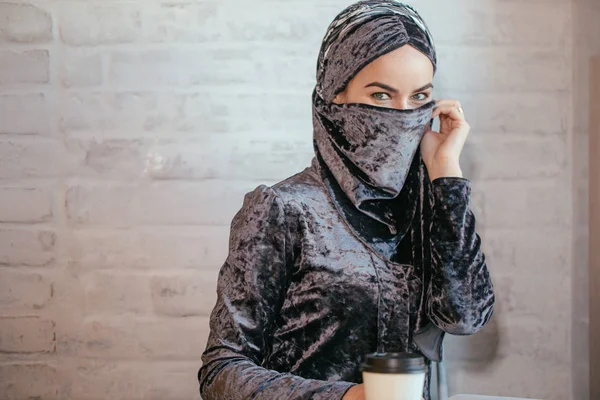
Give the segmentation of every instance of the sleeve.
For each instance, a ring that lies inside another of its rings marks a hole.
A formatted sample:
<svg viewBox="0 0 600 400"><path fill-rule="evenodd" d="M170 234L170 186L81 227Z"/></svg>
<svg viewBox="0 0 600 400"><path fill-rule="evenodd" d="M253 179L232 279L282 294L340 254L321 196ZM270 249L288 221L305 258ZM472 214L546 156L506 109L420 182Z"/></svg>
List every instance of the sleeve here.
<svg viewBox="0 0 600 400"><path fill-rule="evenodd" d="M219 273L217 288L217 302L210 316L210 332L206 349L202 356L202 365L198 373L201 397L205 400L268 399L341 399L353 384L346 382L333 382L305 379L289 373L282 373L261 367L266 352L270 347L276 316L283 302L286 289L286 255L290 240L285 224L285 216L282 203L273 190L264 185L245 196L244 205L232 222L230 237L229 254Z"/></svg>
<svg viewBox="0 0 600 400"><path fill-rule="evenodd" d="M481 247L481 240L475 229L475 218L469 207L470 203L471 186L470 181L464 178L436 178L432 183L432 218L430 231L431 255L431 279L428 291L427 313L430 320L445 332L456 335L465 335L472 334L484 327L492 316L495 300L492 283Z"/></svg>

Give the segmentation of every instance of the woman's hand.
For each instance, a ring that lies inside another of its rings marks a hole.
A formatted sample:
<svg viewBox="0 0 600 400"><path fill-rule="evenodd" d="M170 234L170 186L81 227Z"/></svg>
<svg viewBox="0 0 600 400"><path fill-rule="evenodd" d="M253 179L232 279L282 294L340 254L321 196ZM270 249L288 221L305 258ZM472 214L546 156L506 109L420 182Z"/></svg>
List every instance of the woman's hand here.
<svg viewBox="0 0 600 400"><path fill-rule="evenodd" d="M364 384L360 384L354 386L348 390L342 399L343 400L365 400Z"/></svg>
<svg viewBox="0 0 600 400"><path fill-rule="evenodd" d="M461 104L456 100L441 100L436 102L432 118L440 117L440 132L429 130L426 132L421 142L421 153L431 181L440 177L462 177L462 171L459 164L460 155L470 130L470 126L465 119Z"/></svg>

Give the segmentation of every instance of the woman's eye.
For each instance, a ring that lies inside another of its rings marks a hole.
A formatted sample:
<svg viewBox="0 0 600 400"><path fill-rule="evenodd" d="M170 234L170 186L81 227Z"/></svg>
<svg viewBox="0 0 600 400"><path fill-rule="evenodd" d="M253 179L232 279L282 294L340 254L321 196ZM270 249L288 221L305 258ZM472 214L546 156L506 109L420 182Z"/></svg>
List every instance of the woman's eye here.
<svg viewBox="0 0 600 400"><path fill-rule="evenodd" d="M420 93L413 95L413 99L420 101L426 100L428 98L428 94L424 93Z"/></svg>
<svg viewBox="0 0 600 400"><path fill-rule="evenodd" d="M389 100L391 99L389 95L387 93L381 92L377 92L372 95L375 99L380 100Z"/></svg>

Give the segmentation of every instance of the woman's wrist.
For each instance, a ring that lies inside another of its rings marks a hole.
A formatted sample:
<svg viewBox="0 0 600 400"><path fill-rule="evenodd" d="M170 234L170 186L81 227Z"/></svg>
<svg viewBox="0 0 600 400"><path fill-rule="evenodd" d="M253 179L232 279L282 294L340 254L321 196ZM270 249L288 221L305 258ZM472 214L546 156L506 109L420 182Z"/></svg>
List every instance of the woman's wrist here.
<svg viewBox="0 0 600 400"><path fill-rule="evenodd" d="M435 166L431 168L428 172L431 181L432 181L438 178L446 177L450 177L463 178L463 174L459 164L457 162L452 164L445 165L439 166Z"/></svg>

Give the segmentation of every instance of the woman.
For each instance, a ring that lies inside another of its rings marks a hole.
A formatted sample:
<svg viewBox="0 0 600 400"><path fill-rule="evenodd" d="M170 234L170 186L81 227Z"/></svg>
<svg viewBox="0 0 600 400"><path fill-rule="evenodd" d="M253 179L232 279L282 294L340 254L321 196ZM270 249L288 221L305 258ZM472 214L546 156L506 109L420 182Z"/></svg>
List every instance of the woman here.
<svg viewBox="0 0 600 400"><path fill-rule="evenodd" d="M444 332L460 335L475 333L485 325L493 312L494 294L470 208L470 181L463 178L458 159L469 130L458 100L432 101L432 81L437 63L432 37L416 10L395 1L366 0L348 7L332 22L322 44L317 67L317 84L313 94L313 112L315 157L310 168L272 187L261 186L245 196L244 205L232 221L229 255L219 274L217 303L211 315L210 335L199 374L200 392L205 400L228 399L364 399L360 368L364 355L376 351L405 351L423 354L430 360L439 360ZM429 130L431 119L440 117L440 133ZM429 399L429 377L424 388L424 399Z"/></svg>

